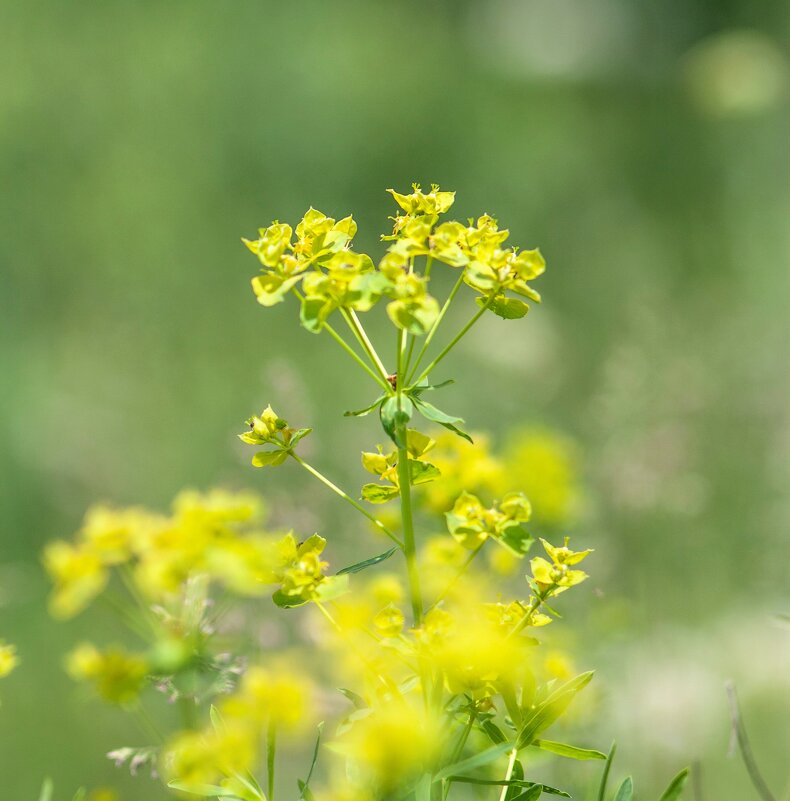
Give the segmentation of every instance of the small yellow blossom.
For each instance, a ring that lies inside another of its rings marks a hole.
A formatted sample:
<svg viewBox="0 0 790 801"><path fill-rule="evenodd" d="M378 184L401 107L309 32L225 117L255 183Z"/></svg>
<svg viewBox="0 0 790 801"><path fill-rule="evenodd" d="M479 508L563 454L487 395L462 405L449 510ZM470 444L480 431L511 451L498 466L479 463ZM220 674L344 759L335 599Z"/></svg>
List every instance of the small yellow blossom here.
<svg viewBox="0 0 790 801"><path fill-rule="evenodd" d="M88 606L95 597L101 593L108 581L108 573L99 556L88 547L84 545L75 546L65 541L56 541L48 545L44 552L44 564L54 583L54 590L50 600L50 610L55 617L64 618L72 617Z"/></svg>
<svg viewBox="0 0 790 801"><path fill-rule="evenodd" d="M19 663L16 646L0 639L0 679L10 674Z"/></svg>
<svg viewBox="0 0 790 801"><path fill-rule="evenodd" d="M82 643L67 656L66 668L71 677L77 680L85 680L91 683L102 698L113 703L124 704L136 700L142 688L148 672L148 664L144 658L115 647L101 651L90 643Z"/></svg>

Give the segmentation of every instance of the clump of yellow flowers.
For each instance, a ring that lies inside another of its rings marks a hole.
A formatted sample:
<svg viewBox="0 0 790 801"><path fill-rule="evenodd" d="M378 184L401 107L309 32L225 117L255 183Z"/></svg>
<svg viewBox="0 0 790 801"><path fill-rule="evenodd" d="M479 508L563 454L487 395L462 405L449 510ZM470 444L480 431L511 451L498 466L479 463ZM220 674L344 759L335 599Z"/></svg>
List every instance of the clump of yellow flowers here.
<svg viewBox="0 0 790 801"><path fill-rule="evenodd" d="M376 479L348 493L303 459L297 447L312 429L293 427L269 406L249 418L239 439L255 449L251 464L268 470L291 463L305 470L374 526L367 558L337 570L325 536L268 529L262 502L246 493L182 492L167 514L99 506L90 510L74 540L53 542L43 556L54 585L50 611L59 618L73 617L98 598L109 605L141 642L141 646L81 644L67 657L67 669L106 699L135 713L154 742L142 749L123 748L111 753L117 763L152 766L175 793L249 801L442 801L476 785L482 799L533 801L544 793L565 794L531 777L524 756L539 749L572 759L606 759L602 752L548 740L544 736L593 674L547 678L538 630L555 620L554 598L587 578L580 565L591 552L541 540L543 555L528 556L536 542L528 527L533 516L558 529L569 519L576 486L573 459L546 434L517 437L510 454L495 456L483 435L473 438L462 428L464 421L427 400L452 381L433 382L446 356L486 313L508 321L522 318L540 297L531 284L546 268L539 250L507 246L509 232L487 213L466 222L440 220L454 203L454 193L414 185L411 193L391 192L397 207L383 256L377 260L352 248L357 226L350 215L337 220L311 208L295 227L276 221L245 243L261 265L251 287L263 307L295 300L303 328L326 336L371 379L377 397L351 416L377 415L381 425L379 443L362 454L362 465ZM394 328L388 366L360 319L381 304ZM162 733L147 711L149 691L162 693L183 711L180 730ZM449 308L465 284L474 293L470 319L434 351ZM550 463L558 486L543 484L533 501L513 481L524 473L525 452L540 466ZM287 610L299 632L242 635L259 624L261 609ZM310 754L296 788L284 788L278 768L285 750L306 751ZM443 300L432 293L434 268L456 272L455 284ZM512 587L490 568L503 560L520 577Z"/></svg>

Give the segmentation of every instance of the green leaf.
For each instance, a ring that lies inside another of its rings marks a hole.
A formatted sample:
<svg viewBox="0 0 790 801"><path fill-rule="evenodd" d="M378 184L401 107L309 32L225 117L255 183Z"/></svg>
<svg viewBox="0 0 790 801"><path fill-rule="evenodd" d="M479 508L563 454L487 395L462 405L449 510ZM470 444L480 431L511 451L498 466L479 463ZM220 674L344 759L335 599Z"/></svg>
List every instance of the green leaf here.
<svg viewBox="0 0 790 801"><path fill-rule="evenodd" d="M362 696L351 690L346 688L338 688L339 692L347 698L353 704L356 709L367 709L367 704Z"/></svg>
<svg viewBox="0 0 790 801"><path fill-rule="evenodd" d="M291 449L303 438L312 432L312 428L302 428L293 432L289 441L288 444L289 449Z"/></svg>
<svg viewBox="0 0 790 801"><path fill-rule="evenodd" d="M495 744L499 744L506 741L506 737L499 727L490 720L486 720L481 723L482 729Z"/></svg>
<svg viewBox="0 0 790 801"><path fill-rule="evenodd" d="M499 779L485 779L470 777L453 775L449 777L453 782L474 784L492 786L490 785L505 786L515 788L527 788L527 793L534 793L540 791L535 795L525 797L529 798L533 797L535 798L539 797L540 793L545 793L570 798L570 794L566 792L545 784L540 783L536 783L522 779L513 779L509 780ZM521 794L513 798L521 798L526 794Z"/></svg>
<svg viewBox="0 0 790 801"><path fill-rule="evenodd" d="M301 275L295 276L288 278L272 273L268 273L257 276L252 279L252 286L258 302L265 307L270 307L283 301L286 295L290 290L294 286L302 279Z"/></svg>
<svg viewBox="0 0 790 801"><path fill-rule="evenodd" d="M382 426L387 434L399 448L407 448L407 443L405 437L406 426L413 414L414 406L411 399L404 395L389 397L381 406L380 415Z"/></svg>
<svg viewBox="0 0 790 801"><path fill-rule="evenodd" d="M413 387L409 392L410 395L418 399L423 392L436 390L455 383L455 379L448 379L438 384L432 385L428 383L427 379L424 379L423 381Z"/></svg>
<svg viewBox="0 0 790 801"><path fill-rule="evenodd" d="M465 439L471 443L473 442L472 438L465 432L456 426L459 423L464 423L463 419L448 414L440 410L431 404L419 398L415 398L414 402L417 409L423 417L448 429Z"/></svg>
<svg viewBox="0 0 790 801"><path fill-rule="evenodd" d="M39 797L39 801L51 801L53 793L54 787L51 778L46 778L43 782L40 792Z"/></svg>
<svg viewBox="0 0 790 801"><path fill-rule="evenodd" d="M247 791L258 801L266 801L265 795L257 780L250 771L246 771L246 775L243 775L237 772L233 772L233 776L238 782L242 784Z"/></svg>
<svg viewBox="0 0 790 801"><path fill-rule="evenodd" d="M348 411L344 412L344 416L348 417L352 416L357 417L365 416L375 410L387 396L385 395L381 395L370 405L362 409L354 411Z"/></svg>
<svg viewBox="0 0 790 801"><path fill-rule="evenodd" d="M319 750L324 723L320 722L317 727L317 736L306 780L298 782L300 793L299 801L311 801L312 794L309 790L309 786L318 758Z"/></svg>
<svg viewBox="0 0 790 801"><path fill-rule="evenodd" d="M364 500L374 504L382 504L398 496L399 492L398 488L392 485L382 485L374 483L366 483L361 489L361 495Z"/></svg>
<svg viewBox="0 0 790 801"><path fill-rule="evenodd" d="M512 743L503 743L491 747L473 756L449 766L443 768L434 775L434 780L439 781L452 775L465 773L469 771L490 763L514 748Z"/></svg>
<svg viewBox="0 0 790 801"><path fill-rule="evenodd" d="M531 744L538 734L554 723L567 708L575 696L592 678L594 672L586 672L565 683L555 690L540 704L533 711L526 719L519 733L516 745L519 750Z"/></svg>
<svg viewBox="0 0 790 801"><path fill-rule="evenodd" d="M313 333L320 333L327 318L333 309L332 304L322 297L305 297L301 303L300 314L300 321L303 327Z"/></svg>
<svg viewBox="0 0 790 801"><path fill-rule="evenodd" d="M441 474L438 468L429 463L409 459L410 475L411 485L418 485L428 483L440 477Z"/></svg>
<svg viewBox="0 0 790 801"><path fill-rule="evenodd" d="M527 303L518 299L513 298L509 298L504 295L498 295L493 301L488 304L488 308L495 314L503 319L519 319L524 317L529 311L529 307ZM488 303L487 299L483 297L477 297L476 302L482 307Z"/></svg>
<svg viewBox="0 0 790 801"><path fill-rule="evenodd" d="M280 608L293 608L305 605L309 601L300 595L290 595L285 593L281 590L277 590L272 594L272 599L276 606Z"/></svg>
<svg viewBox="0 0 790 801"><path fill-rule="evenodd" d="M543 792L543 785L534 785L530 789L512 798L512 801L537 801Z"/></svg>
<svg viewBox="0 0 790 801"><path fill-rule="evenodd" d="M613 742L606 759L602 774L598 792L597 801L604 801L609 774L614 757L616 753L616 742Z"/></svg>
<svg viewBox="0 0 790 801"><path fill-rule="evenodd" d="M631 777L629 776L621 784L614 798L614 801L632 801L633 797L633 782Z"/></svg>
<svg viewBox="0 0 790 801"><path fill-rule="evenodd" d="M83 786L77 790L71 801L86 801L87 797L87 791Z"/></svg>
<svg viewBox="0 0 790 801"><path fill-rule="evenodd" d="M338 575L358 573L366 569L389 559L398 549L396 546L387 551L365 560L343 568L336 573Z"/></svg>
<svg viewBox="0 0 790 801"><path fill-rule="evenodd" d="M596 750L582 748L548 740L535 740L531 745L542 750L550 752L560 756L577 760L606 760L606 754Z"/></svg>
<svg viewBox="0 0 790 801"><path fill-rule="evenodd" d="M288 450L277 450L275 451L261 451L255 454L252 459L252 464L254 467L277 466L283 463L286 459L288 455Z"/></svg>
<svg viewBox="0 0 790 801"><path fill-rule="evenodd" d="M217 797L242 800L235 793L230 790L217 785L205 784L193 784L175 780L168 782L168 787L179 791L206 797Z"/></svg>
<svg viewBox="0 0 790 801"><path fill-rule="evenodd" d="M220 733L225 731L226 727L225 723L217 707L212 704L209 711L210 715L210 719L213 727L216 732Z"/></svg>
<svg viewBox="0 0 790 801"><path fill-rule="evenodd" d="M522 556L528 552L534 542L534 537L521 526L517 524L505 528L497 539L504 546L518 556Z"/></svg>
<svg viewBox="0 0 790 801"><path fill-rule="evenodd" d="M431 801L431 796L432 778L430 774L424 774L418 781L415 787L415 801Z"/></svg>
<svg viewBox="0 0 790 801"><path fill-rule="evenodd" d="M673 779L658 801L676 801L680 796L688 779L689 773L689 768L683 768Z"/></svg>
<svg viewBox="0 0 790 801"><path fill-rule="evenodd" d="M555 795L567 798L571 798L570 794L557 788L545 784L541 784L542 792L548 794Z"/></svg>

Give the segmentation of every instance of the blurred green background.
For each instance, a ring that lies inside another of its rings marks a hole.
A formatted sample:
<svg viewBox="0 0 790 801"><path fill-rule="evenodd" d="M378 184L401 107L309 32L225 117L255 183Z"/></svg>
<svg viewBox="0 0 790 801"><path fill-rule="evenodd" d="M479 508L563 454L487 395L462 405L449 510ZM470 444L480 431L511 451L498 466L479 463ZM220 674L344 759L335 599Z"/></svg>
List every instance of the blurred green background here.
<svg viewBox="0 0 790 801"><path fill-rule="evenodd" d="M616 774L631 771L647 799L684 763L700 760L705 801L754 798L739 760L726 758L729 731L723 681L737 681L757 758L776 793L788 792L790 632L775 615L788 611L789 520L788 261L790 240L789 77L790 7L786 2L581 0L312 1L299 3L27 0L0 4L0 532L0 636L17 643L25 664L0 685L0 776L7 799L34 799L43 775L52 775L63 799L80 784L119 786L125 800L162 797L153 783L127 778L103 756L110 747L144 743L122 714L86 697L62 674L62 654L76 638L111 632L112 622L93 612L65 625L49 621L38 554L46 541L75 531L85 507L96 500L164 506L181 486L257 487L272 499L276 517L353 544L357 523L292 469L272 477L252 470L234 432L269 401L292 421L315 426L310 458L346 486L359 481L358 451L376 441L375 421L342 419L341 412L372 400L371 391L328 341L298 329L293 305L263 311L248 288L256 263L238 241L276 218L295 222L310 204L337 218L352 211L360 224L357 247L373 250L395 207L383 189L421 181L456 190L458 218L490 212L526 247L541 246L550 268L538 284L545 302L520 324L488 319L444 366L458 380L443 404L498 440L515 425L545 425L576 440L587 498L572 533L578 543L596 548L590 581L569 619L581 667L597 667L601 702L588 745L605 748L613 736L622 744Z"/></svg>

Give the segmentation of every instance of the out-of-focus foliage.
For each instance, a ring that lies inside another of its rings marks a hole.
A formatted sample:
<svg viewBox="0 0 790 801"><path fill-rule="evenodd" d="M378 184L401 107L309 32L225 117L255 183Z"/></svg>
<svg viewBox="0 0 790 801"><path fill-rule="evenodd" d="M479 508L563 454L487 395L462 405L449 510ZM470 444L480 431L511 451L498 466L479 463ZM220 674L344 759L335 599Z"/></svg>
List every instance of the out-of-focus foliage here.
<svg viewBox="0 0 790 801"><path fill-rule="evenodd" d="M58 788L121 780L102 752L106 738L127 743L130 731L98 705L88 716L56 658L71 642L113 632L113 618L93 609L64 629L47 621L45 584L36 556L44 542L76 530L84 508L99 497L114 505L142 502L161 507L182 485L255 487L232 424L267 399L321 429L303 444L322 467L361 483L337 455L350 438L363 450L371 445L355 425L323 425L356 402L361 378L336 372L308 333L285 332L286 310L265 313L247 298L249 265L236 237L266 220L296 218L311 201L335 218L358 208L362 246L392 203L379 190L417 177L459 189L460 217L481 208L508 221L516 241L538 242L555 269L541 280L546 305L530 317L529 326L482 353L469 340L447 370L464 383L452 406L475 428L493 429L492 451L515 424L562 431L576 443L570 458L586 489L572 501L577 532L596 547L595 585L606 595L589 603L589 634L602 684L619 690L608 702L624 761L657 792L669 763L697 754L707 759L706 791L711 797L740 799L749 793L738 766L724 760L727 721L721 681L737 678L756 748L775 786L781 779L787 696L779 692L788 633L771 616L782 608L788 505L786 269L788 193L787 6L782 2L662 3L649 8L618 0L467 0L389 5L351 0L264 8L254 3L64 3L36 0L0 8L0 59L7 77L0 85L0 361L3 391L0 395L0 634L17 645L24 663L0 687L0 769L9 797L35 798L46 756ZM319 497L314 511L277 505L304 530L336 526L354 549L356 525ZM273 475L266 489L277 500L300 479Z"/></svg>

